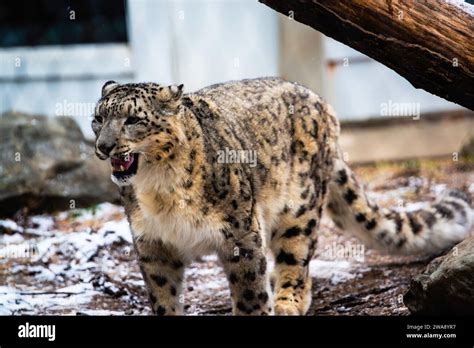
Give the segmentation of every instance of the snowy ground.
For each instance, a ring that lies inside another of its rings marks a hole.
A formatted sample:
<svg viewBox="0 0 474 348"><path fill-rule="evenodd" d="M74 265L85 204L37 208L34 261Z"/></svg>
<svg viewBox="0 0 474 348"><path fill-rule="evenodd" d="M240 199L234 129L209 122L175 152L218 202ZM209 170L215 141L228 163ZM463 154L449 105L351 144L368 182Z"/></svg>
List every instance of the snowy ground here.
<svg viewBox="0 0 474 348"><path fill-rule="evenodd" d="M0 315L41 314L88 315L146 315L150 313L143 283L131 244L131 235L121 207L106 203L97 206L93 209L80 209L49 215L24 218L0 220ZM373 314L392 315L403 315L408 313L401 300L412 276L420 272L429 260L412 257L397 257L381 256L377 252L365 249L360 242L337 231L329 220L323 218L316 255L310 264L310 273L313 278L313 303L308 314L348 315ZM414 203L415 195L430 200L442 191L446 182L452 187L461 187L474 193L474 169L470 167L461 171L443 163L441 171L436 169L424 169L412 176L406 174L406 170L397 171L392 168L361 168L356 170L365 182L370 182L371 195L384 206L402 205L400 209L417 209L424 204ZM222 270L215 256L211 255L202 258L187 269L185 277L185 310L188 315L216 314L229 315L231 306L228 287Z"/></svg>

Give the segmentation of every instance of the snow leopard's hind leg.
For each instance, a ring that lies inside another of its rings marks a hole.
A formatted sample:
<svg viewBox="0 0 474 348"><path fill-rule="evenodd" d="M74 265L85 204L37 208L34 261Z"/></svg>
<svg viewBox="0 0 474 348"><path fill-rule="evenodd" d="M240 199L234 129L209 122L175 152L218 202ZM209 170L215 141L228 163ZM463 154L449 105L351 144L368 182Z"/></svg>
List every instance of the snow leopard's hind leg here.
<svg viewBox="0 0 474 348"><path fill-rule="evenodd" d="M317 233L327 193L327 186L330 179L337 150L337 140L339 129L338 122L332 109L316 95L297 86L298 97L294 101L290 98L287 102L294 103L295 112L290 119L290 128L292 132L289 167L290 175L287 188L286 205L277 218L276 224L272 226L270 246L275 258L274 287L275 315L304 315L308 310L312 300L311 287L311 278L309 274L309 264L315 250L317 238Z"/></svg>
<svg viewBox="0 0 474 348"><path fill-rule="evenodd" d="M304 315L307 311L311 302L311 289L312 283L309 274L309 263L313 255L316 246L317 238L317 230L321 215L321 210L316 207L316 203L315 196L310 196L306 202L299 205L293 209L289 209L282 214L281 222L273 231L272 235L271 248L275 257L275 268L273 273L274 289L275 315Z"/></svg>

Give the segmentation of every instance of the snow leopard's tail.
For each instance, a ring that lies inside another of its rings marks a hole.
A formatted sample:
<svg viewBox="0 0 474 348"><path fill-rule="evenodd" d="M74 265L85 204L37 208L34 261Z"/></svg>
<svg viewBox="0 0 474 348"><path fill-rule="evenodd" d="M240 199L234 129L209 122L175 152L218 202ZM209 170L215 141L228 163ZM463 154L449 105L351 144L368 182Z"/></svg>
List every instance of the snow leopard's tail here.
<svg viewBox="0 0 474 348"><path fill-rule="evenodd" d="M336 161L329 187L329 191L326 209L338 227L353 234L369 247L391 254L413 254L418 253L435 254L459 242L464 238L474 222L474 211L471 204L471 200L463 192L455 190L448 190L435 202L425 209L409 212L380 209L375 203L368 200L362 188L345 162L339 159Z"/></svg>

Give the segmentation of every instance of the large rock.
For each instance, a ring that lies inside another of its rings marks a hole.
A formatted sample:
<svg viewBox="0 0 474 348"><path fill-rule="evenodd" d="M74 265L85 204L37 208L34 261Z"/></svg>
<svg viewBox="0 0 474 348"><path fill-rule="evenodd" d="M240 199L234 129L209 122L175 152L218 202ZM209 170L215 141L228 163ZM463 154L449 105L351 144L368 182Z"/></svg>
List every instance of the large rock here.
<svg viewBox="0 0 474 348"><path fill-rule="evenodd" d="M55 117L31 116L20 113L5 113L0 116L0 215L10 215L24 207L34 212L49 211L58 209L65 210L74 207L86 206L105 201L113 202L118 201L118 194L116 186L110 181L110 171L108 163L98 160L94 154L92 145L86 141L80 129L73 119L68 117Z"/></svg>
<svg viewBox="0 0 474 348"><path fill-rule="evenodd" d="M413 279L410 285L409 290L404 297L404 302L412 314L450 314L454 315L467 314L474 314L474 237L470 237L456 246L446 255L436 258L429 264L424 272Z"/></svg>

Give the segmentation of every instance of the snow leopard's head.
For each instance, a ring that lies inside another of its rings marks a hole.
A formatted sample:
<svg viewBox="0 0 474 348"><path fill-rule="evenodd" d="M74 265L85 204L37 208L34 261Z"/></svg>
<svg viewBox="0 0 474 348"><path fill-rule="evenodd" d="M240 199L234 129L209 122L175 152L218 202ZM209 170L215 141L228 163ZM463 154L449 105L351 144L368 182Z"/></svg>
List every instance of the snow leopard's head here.
<svg viewBox="0 0 474 348"><path fill-rule="evenodd" d="M181 100L183 85L175 86L163 86L153 83L141 83L119 84L114 81L109 81L102 87L102 96L97 104L92 122L92 128L96 136L95 147L96 155L103 160L110 158L112 170L111 178L117 184L122 186L131 184L133 178L141 166L167 160L176 150L180 141L184 138L184 134L179 124L178 118L181 111Z"/></svg>

